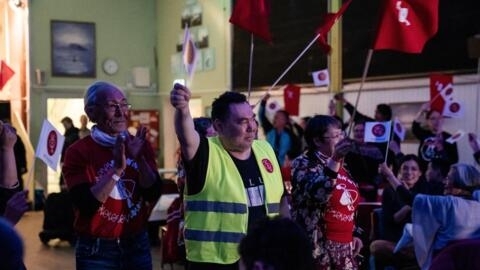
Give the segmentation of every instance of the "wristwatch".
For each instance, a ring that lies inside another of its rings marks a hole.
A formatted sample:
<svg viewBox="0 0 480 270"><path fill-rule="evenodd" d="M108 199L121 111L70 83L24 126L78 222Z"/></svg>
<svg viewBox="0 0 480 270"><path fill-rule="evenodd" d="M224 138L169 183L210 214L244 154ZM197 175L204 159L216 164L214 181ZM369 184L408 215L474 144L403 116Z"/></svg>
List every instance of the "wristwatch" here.
<svg viewBox="0 0 480 270"><path fill-rule="evenodd" d="M116 175L118 174L113 174L112 177L113 181L114 179L116 183L117 182L121 179L120 176Z"/></svg>

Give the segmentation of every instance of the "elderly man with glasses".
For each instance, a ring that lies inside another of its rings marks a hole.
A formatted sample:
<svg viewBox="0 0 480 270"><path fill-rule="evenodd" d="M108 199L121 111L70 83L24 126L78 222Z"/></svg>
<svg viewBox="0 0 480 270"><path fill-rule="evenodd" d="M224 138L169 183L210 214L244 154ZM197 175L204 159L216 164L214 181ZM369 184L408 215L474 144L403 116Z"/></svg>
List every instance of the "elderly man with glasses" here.
<svg viewBox="0 0 480 270"><path fill-rule="evenodd" d="M140 127L134 137L127 132L127 127L130 105L120 88L108 82L96 82L87 89L84 99L85 112L94 124L90 135L78 141L67 149L64 164L62 168L66 183L74 204L76 217L74 226L78 237L76 248L76 269L152 269L149 241L146 228L150 211L160 195L160 178L157 172L153 149L146 140L146 127Z"/></svg>

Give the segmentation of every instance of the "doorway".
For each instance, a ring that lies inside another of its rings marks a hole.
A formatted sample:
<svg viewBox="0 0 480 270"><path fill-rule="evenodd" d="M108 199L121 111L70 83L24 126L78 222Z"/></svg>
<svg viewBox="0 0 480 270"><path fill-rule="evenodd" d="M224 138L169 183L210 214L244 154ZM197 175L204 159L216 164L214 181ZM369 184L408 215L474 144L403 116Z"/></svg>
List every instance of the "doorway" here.
<svg viewBox="0 0 480 270"><path fill-rule="evenodd" d="M47 98L47 118L56 129L62 134L64 134L65 130L61 122L64 117L70 117L73 121L74 126L78 128L80 127L80 117L84 114L84 103L83 98ZM49 168L47 170L47 193L49 194L53 192L59 192L60 190L59 182L61 170L60 164L58 164L56 171ZM89 129L93 125L90 121L87 126Z"/></svg>

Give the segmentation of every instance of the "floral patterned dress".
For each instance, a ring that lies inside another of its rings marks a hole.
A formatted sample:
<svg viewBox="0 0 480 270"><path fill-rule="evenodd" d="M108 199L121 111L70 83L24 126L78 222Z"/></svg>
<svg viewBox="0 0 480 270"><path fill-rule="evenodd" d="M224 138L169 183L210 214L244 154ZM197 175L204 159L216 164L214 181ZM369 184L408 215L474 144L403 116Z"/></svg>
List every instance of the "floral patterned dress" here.
<svg viewBox="0 0 480 270"><path fill-rule="evenodd" d="M359 201L358 187L343 167L337 173L329 169L325 164L328 157L319 152L307 151L295 159L292 163L292 218L305 229L312 243L314 258L318 269L358 269L357 264L353 258L351 244L353 240L354 217Z"/></svg>

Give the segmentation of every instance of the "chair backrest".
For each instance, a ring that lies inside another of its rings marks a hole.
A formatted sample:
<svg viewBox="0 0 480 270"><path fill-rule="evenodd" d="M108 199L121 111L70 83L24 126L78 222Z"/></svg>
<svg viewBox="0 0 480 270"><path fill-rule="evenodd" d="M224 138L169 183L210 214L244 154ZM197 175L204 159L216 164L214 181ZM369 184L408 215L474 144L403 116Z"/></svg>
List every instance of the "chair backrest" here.
<svg viewBox="0 0 480 270"><path fill-rule="evenodd" d="M454 241L438 253L433 259L430 269L432 270L443 269L441 270L470 269L480 269L480 239L466 239L464 240Z"/></svg>
<svg viewBox="0 0 480 270"><path fill-rule="evenodd" d="M362 240L368 240L369 236L369 234L368 234L371 230L371 212L378 208L381 208L381 203L377 202L360 202L358 206L356 219L356 223L357 227L360 227L365 233L363 238L365 238Z"/></svg>
<svg viewBox="0 0 480 270"><path fill-rule="evenodd" d="M174 180L170 179L162 179L162 194L175 194L179 193L179 190L177 184Z"/></svg>
<svg viewBox="0 0 480 270"><path fill-rule="evenodd" d="M371 223L370 240L372 241L377 239L381 239L384 237L384 233L385 227L383 220L383 212L382 208L375 208L371 213Z"/></svg>

